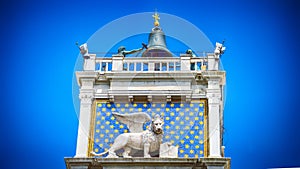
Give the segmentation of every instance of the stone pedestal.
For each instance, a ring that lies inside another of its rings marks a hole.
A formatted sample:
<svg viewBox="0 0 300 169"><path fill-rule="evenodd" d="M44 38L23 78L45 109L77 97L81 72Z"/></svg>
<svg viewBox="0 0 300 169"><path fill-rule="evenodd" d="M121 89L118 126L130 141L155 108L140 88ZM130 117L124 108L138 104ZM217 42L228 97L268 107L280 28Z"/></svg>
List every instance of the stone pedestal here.
<svg viewBox="0 0 300 169"><path fill-rule="evenodd" d="M122 55L113 55L112 58L112 71L118 72L123 70L123 62L124 56Z"/></svg>
<svg viewBox="0 0 300 169"><path fill-rule="evenodd" d="M65 158L65 161L67 169L230 169L230 158L199 158L201 159L193 158Z"/></svg>
<svg viewBox="0 0 300 169"><path fill-rule="evenodd" d="M95 71L95 65L96 55L94 54L89 54L89 55L88 59L84 59L84 63L83 68L84 71Z"/></svg>
<svg viewBox="0 0 300 169"><path fill-rule="evenodd" d="M180 55L181 63L181 70L184 71L190 71L191 63L190 64L191 56L186 54L184 55Z"/></svg>
<svg viewBox="0 0 300 169"><path fill-rule="evenodd" d="M219 55L212 54L208 54L207 56L208 60L208 70L212 70L217 71L219 70Z"/></svg>

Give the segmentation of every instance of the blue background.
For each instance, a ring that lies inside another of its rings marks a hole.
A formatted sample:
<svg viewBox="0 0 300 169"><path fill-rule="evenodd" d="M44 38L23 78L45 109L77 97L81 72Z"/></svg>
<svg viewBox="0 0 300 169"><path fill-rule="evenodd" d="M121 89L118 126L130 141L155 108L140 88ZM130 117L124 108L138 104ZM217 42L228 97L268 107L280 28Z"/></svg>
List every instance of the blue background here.
<svg viewBox="0 0 300 169"><path fill-rule="evenodd" d="M130 127L119 122L118 118L113 116L113 111L122 114L137 112L145 112L151 117L155 117L156 114L164 118L164 122L163 129L164 133L162 139L162 143L169 142L178 147L178 157L195 158L205 156L206 150L204 147L206 141L207 141L204 135L205 127L204 116L208 116L205 113L206 102L204 101L196 103L189 103L185 104L181 103L140 103L136 103L132 104L128 103L120 103L114 104L98 101L96 104L96 110L94 122L94 128L92 148L89 152L93 151L97 153L102 153L108 150L113 145L114 141L120 134L130 132ZM146 122L141 128L144 130L149 129L150 122ZM137 156L136 152L132 151L133 155L131 156ZM154 153L151 155L154 156L158 154ZM116 151L116 155L121 152ZM104 153L104 157L108 156Z"/></svg>
<svg viewBox="0 0 300 169"><path fill-rule="evenodd" d="M78 120L74 108L72 100L72 78L79 49L73 44L77 41L84 42L96 31L102 26L115 19L133 13L154 11L156 7L159 12L169 13L185 19L194 24L204 32L212 42L219 41L226 39L227 50L222 59L224 67L227 72L227 94L225 112L225 136L226 156L232 157L232 169L249 168L261 169L272 167L285 167L300 166L300 159L299 94L299 42L299 2L290 0L280 1L263 0L247 1L187 1L161 0L143 1L139 0L123 1L31 1L13 1L0 1L0 16L1 26L0 37L1 59L0 66L1 81L0 85L1 93L1 121L0 125L1 135L1 168L28 168L61 169L65 168L63 157L73 157L75 153Z"/></svg>

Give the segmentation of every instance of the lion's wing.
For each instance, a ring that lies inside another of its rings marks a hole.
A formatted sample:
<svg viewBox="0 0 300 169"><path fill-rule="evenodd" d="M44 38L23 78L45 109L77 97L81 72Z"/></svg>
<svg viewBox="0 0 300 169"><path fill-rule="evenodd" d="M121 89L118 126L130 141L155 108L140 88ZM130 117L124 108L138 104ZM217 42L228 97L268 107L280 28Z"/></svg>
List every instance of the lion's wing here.
<svg viewBox="0 0 300 169"><path fill-rule="evenodd" d="M113 111L113 116L120 122L126 124L129 129L130 132L133 133L138 133L143 131L143 124L151 120L151 118L147 113L141 112L134 113L128 114L121 114L114 112Z"/></svg>

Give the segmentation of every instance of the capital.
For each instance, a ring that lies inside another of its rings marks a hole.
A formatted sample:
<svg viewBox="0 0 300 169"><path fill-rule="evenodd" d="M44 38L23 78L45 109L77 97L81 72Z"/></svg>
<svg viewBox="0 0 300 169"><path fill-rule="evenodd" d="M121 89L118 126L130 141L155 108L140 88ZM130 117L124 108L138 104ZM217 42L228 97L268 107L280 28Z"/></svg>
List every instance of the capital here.
<svg viewBox="0 0 300 169"><path fill-rule="evenodd" d="M93 93L80 93L79 96L80 99L82 104L92 104L92 102L94 98Z"/></svg>

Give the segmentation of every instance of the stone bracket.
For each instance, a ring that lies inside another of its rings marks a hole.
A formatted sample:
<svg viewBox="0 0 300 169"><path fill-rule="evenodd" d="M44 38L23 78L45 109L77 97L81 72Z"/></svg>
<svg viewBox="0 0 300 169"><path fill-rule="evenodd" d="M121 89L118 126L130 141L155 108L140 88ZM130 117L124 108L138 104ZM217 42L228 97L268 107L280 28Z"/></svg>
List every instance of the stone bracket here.
<svg viewBox="0 0 300 169"><path fill-rule="evenodd" d="M152 102L152 96L150 95L147 96L147 101L150 102Z"/></svg>

